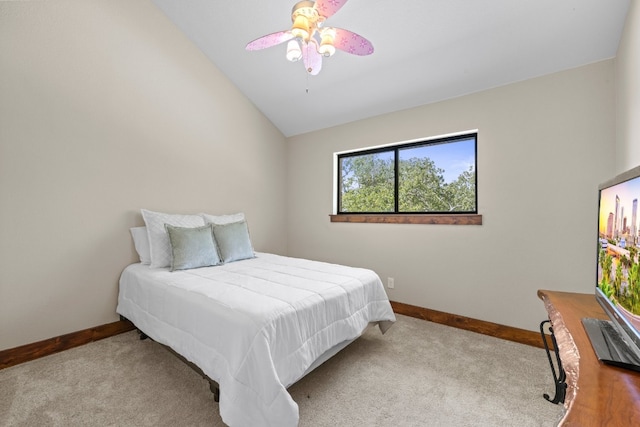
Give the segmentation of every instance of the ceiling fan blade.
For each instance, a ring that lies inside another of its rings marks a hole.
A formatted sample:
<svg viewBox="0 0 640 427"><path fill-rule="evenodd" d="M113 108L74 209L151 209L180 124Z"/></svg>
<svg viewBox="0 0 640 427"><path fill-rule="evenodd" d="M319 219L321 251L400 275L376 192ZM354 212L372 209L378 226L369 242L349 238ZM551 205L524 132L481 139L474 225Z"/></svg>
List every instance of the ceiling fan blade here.
<svg viewBox="0 0 640 427"><path fill-rule="evenodd" d="M338 11L348 0L317 0L314 6L320 15L326 18L330 17Z"/></svg>
<svg viewBox="0 0 640 427"><path fill-rule="evenodd" d="M246 46L246 50L250 51L254 51L263 49L277 45L292 39L294 37L289 30L285 31L282 31L266 35L250 42Z"/></svg>
<svg viewBox="0 0 640 427"><path fill-rule="evenodd" d="M334 41L335 48L351 54L362 56L372 54L374 50L372 43L365 38L351 31L337 28L335 28L336 34Z"/></svg>
<svg viewBox="0 0 640 427"><path fill-rule="evenodd" d="M307 43L302 43L302 55L305 68L308 73L312 75L316 75L320 72L322 65L322 55L318 53L316 41L312 39Z"/></svg>

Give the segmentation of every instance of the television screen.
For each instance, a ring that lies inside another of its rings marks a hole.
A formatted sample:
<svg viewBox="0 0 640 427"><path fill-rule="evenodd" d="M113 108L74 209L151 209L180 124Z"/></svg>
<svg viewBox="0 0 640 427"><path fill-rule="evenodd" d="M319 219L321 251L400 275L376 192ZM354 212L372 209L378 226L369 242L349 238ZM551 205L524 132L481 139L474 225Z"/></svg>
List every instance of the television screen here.
<svg viewBox="0 0 640 427"><path fill-rule="evenodd" d="M597 241L597 270L596 299L610 318L611 322L597 322L603 337L593 337L595 331L589 331L590 327L584 322L595 350L601 360L640 371L640 356L640 262L639 258L640 248L640 236L638 210L638 199L640 199L640 167L637 167L599 186L598 232ZM604 345L610 354L601 355L597 347ZM605 340L604 344L593 342L601 338ZM622 352L627 354L615 355Z"/></svg>

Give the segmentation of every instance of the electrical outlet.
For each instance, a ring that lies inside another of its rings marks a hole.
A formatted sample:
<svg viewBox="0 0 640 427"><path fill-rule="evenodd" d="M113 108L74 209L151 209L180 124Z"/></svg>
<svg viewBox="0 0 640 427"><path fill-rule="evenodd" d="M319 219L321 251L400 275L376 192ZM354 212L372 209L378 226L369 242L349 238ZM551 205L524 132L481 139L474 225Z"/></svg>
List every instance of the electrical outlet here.
<svg viewBox="0 0 640 427"><path fill-rule="evenodd" d="M388 277L387 283L387 287L390 289L394 289L395 285L394 280L394 278L390 277Z"/></svg>

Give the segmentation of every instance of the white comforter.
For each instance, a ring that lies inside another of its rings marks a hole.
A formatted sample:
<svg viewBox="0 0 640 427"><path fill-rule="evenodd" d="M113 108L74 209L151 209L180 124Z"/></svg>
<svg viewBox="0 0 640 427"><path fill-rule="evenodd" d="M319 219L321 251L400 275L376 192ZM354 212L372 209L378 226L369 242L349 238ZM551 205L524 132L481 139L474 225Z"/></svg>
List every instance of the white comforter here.
<svg viewBox="0 0 640 427"><path fill-rule="evenodd" d="M299 409L285 388L298 380L318 357L337 344L358 337L370 322L379 322L383 332L396 320L379 277L370 270L261 253L256 253L257 257L220 266L172 272L167 269L153 269L141 264L130 265L122 272L117 311L156 341L169 346L195 364L220 385L220 415L230 426L297 426Z"/></svg>

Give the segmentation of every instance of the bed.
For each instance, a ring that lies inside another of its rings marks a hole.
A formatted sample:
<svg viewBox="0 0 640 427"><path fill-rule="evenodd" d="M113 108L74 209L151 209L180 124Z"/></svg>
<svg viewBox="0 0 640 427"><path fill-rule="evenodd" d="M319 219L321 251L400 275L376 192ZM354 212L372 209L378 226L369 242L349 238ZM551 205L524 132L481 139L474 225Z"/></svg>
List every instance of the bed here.
<svg viewBox="0 0 640 427"><path fill-rule="evenodd" d="M220 387L220 415L229 426L297 426L299 417L298 407L287 391L289 387L329 357L361 335L370 324L377 324L383 334L396 319L379 277L370 270L258 252L251 249L248 256L237 260L222 259L215 265L181 269L153 266L142 261L126 267L121 275L117 312L132 322L142 332L196 366ZM224 246L224 238L213 233L218 246ZM146 219L149 242L153 241L150 223Z"/></svg>

